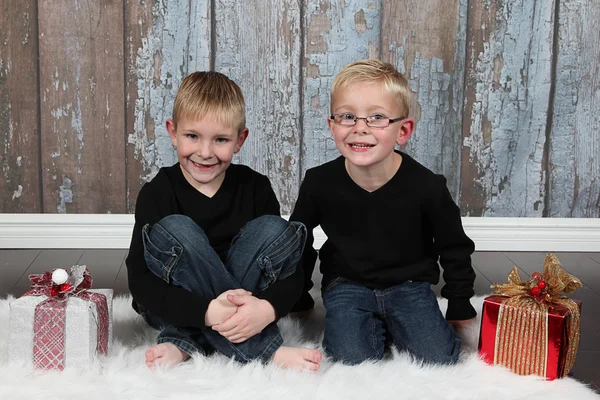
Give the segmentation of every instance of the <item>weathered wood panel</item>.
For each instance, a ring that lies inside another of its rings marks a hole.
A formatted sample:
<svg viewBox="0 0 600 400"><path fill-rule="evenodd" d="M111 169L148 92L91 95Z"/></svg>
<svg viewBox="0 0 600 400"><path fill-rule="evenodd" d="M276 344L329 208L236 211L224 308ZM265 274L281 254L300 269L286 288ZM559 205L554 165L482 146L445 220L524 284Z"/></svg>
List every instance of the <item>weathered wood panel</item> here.
<svg viewBox="0 0 600 400"><path fill-rule="evenodd" d="M126 0L126 29L127 107L127 211L133 212L137 195L141 186L155 176L160 167L171 165L177 162L177 157L165 126L166 120L171 118L174 99L178 88L183 78L194 71L210 69L210 53L211 33L210 0L192 1Z"/></svg>
<svg viewBox="0 0 600 400"><path fill-rule="evenodd" d="M404 74L413 93L413 100L410 106L410 116L417 120L415 132L404 149L420 162L435 172L444 174L453 197L457 200L460 186L460 172L462 140L461 130L462 124L467 8L467 0L438 0L432 1L407 0L399 1L387 0L383 2L382 59L396 65L400 72Z"/></svg>
<svg viewBox="0 0 600 400"><path fill-rule="evenodd" d="M246 99L247 123L250 134L236 161L248 165L269 177L281 204L283 213L289 213L298 191L301 132L300 122L301 114L299 91L300 74L301 28L299 1L295 0L283 2L276 0L263 1L259 7L252 3L233 0L222 0L215 3L215 23L216 37L215 70L224 73L240 85Z"/></svg>
<svg viewBox="0 0 600 400"><path fill-rule="evenodd" d="M556 71L556 85L550 142L549 163L549 217L585 217L596 218L600 217L600 34L598 33L600 17L600 7L595 0L562 0L559 7L558 48Z"/></svg>
<svg viewBox="0 0 600 400"><path fill-rule="evenodd" d="M463 151L461 198L461 206L465 215L480 216L542 216L544 208L545 186L545 172L543 163L551 81L552 51L554 12L554 1L500 0L492 2L470 2L467 53L468 62Z"/></svg>
<svg viewBox="0 0 600 400"><path fill-rule="evenodd" d="M23 212L42 212L41 205L39 151L39 129L38 125L39 101L37 53L37 17L36 2L32 0L13 1L9 0L0 0L0 167L1 171L0 182L0 212L10 213Z"/></svg>
<svg viewBox="0 0 600 400"><path fill-rule="evenodd" d="M60 1L47 1L39 2L41 125L41 143L44 211L48 212L71 213L124 213L125 171L123 129L124 125L123 28L123 8L121 2L91 2L75 0L68 9Z"/></svg>
<svg viewBox="0 0 600 400"><path fill-rule="evenodd" d="M335 75L347 64L364 58L380 58L381 0L326 1L318 0L307 0L304 15L304 53L302 69L302 128L303 138L301 160L301 178L307 169L331 160L340 156L327 125L327 119L330 112L330 89Z"/></svg>
<svg viewBox="0 0 600 400"><path fill-rule="evenodd" d="M91 2L0 1L0 212L133 212L138 190L162 167L177 161L164 124L171 115L173 100L183 77L196 70L217 69L239 82L246 96L250 137L237 159L270 176L285 213L290 212L305 170L339 156L327 127L332 79L345 64L364 58L381 58L394 64L407 76L415 97L411 115L417 119L417 128L405 150L436 172L446 175L451 192L459 200L464 216L505 216L600 217L600 92L599 85L600 37L597 33L600 5L594 0L491 0L487 1L443 0L305 0L246 2L230 0L132 0Z"/></svg>

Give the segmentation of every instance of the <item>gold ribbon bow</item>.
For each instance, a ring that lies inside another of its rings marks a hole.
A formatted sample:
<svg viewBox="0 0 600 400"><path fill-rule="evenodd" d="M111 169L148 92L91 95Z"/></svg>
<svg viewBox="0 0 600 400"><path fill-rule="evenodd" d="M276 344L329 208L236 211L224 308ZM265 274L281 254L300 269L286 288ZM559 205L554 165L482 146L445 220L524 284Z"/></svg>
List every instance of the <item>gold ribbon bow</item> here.
<svg viewBox="0 0 600 400"><path fill-rule="evenodd" d="M507 284L493 284L493 295L509 296L507 300L502 303L498 317L498 323L496 331L496 340L495 363L499 363L522 375L534 374L546 376L546 361L548 341L548 312L550 307L566 307L571 314L568 330L568 348L566 355L564 372L559 371L559 376L566 375L574 364L580 338L580 310L576 302L560 294L562 292L570 294L583 285L579 279L563 270L559 261L554 254L550 253L545 257L543 274L533 274L537 279L522 281L516 266L510 272ZM538 281L545 281L545 286L540 291L539 295L532 294L532 288L538 288ZM527 345L531 348L522 348Z"/></svg>

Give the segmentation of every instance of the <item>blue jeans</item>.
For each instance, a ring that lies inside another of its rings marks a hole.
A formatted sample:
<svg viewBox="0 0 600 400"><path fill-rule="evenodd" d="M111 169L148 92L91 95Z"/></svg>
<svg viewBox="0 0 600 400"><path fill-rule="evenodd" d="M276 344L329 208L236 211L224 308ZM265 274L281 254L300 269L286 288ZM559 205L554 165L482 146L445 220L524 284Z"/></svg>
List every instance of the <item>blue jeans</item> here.
<svg viewBox="0 0 600 400"><path fill-rule="evenodd" d="M427 362L445 364L455 363L458 359L461 341L459 336L447 322L440 311L437 299L428 282L408 282L380 290L373 290L341 278L336 278L323 289L323 300L326 311L326 324L323 345L326 354L334 360L356 365L366 360L382 360L386 346L392 344L400 350L406 350L417 358Z"/></svg>
<svg viewBox="0 0 600 400"><path fill-rule="evenodd" d="M277 216L265 215L248 222L234 238L224 263L212 247L204 231L189 217L181 215L170 215L152 226L146 225L142 232L147 266L153 273L170 284L183 288L202 297L213 299L227 290L242 288L251 292L256 296L276 281L292 275L301 256L306 236L306 228L299 222L288 222ZM157 341L171 343L188 354L199 352L206 354L216 351L244 363L257 359L267 363L283 341L276 323L271 323L261 332L241 343L234 344L219 333L208 327L204 329L175 327L150 314L138 305L142 315L151 326L161 330Z"/></svg>

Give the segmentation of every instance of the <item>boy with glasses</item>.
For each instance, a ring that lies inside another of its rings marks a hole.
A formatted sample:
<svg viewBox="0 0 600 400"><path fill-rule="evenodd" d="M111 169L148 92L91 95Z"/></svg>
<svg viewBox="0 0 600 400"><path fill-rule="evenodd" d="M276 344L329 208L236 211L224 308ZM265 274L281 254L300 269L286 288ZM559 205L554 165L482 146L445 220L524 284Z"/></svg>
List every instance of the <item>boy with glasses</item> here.
<svg viewBox="0 0 600 400"><path fill-rule="evenodd" d="M156 345L146 351L146 364L150 367L179 364L193 354L218 352L244 363L256 360L266 363L272 361L280 366L318 371L321 355L317 349L282 347L282 339L275 320L287 314L301 293L302 271L296 269L305 241L305 227L297 222L289 223L280 217L280 207L268 178L246 166L231 163L233 155L240 150L248 135L245 123L245 103L240 87L224 75L216 72L195 72L184 79L177 93L173 109L173 119L167 120L166 127L178 155L178 163L169 167L161 168L155 178L142 187L136 202L134 230L127 260L128 278L134 308L153 327L160 330Z"/></svg>
<svg viewBox="0 0 600 400"><path fill-rule="evenodd" d="M320 268L323 275L322 293L327 316L323 344L326 354L334 360L355 364L368 360L382 360L386 346L391 344L426 362L450 364L458 360L461 341L454 329L471 323L477 313L470 303L475 275L470 258L475 245L466 235L461 224L460 211L448 191L445 178L430 171L405 153L395 150L395 145L404 145L413 133L414 120L408 117L409 89L405 78L390 64L374 60L364 60L345 66L334 80L331 95L331 113L328 124L341 157L307 171L290 221L300 221L307 227L308 236L302 262L305 280L304 292L294 311L310 309L314 303L307 291L312 287L311 276L317 255L313 247L313 228L320 225L328 238L319 252ZM435 295L430 286L439 282L438 259L443 268L445 284L441 293L449 301L445 319L442 315Z"/></svg>

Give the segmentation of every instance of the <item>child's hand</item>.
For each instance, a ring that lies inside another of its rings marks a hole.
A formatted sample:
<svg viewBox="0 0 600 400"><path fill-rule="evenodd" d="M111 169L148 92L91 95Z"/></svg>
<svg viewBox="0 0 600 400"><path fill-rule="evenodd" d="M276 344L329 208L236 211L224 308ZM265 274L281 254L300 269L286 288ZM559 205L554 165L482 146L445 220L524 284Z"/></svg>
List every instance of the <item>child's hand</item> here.
<svg viewBox="0 0 600 400"><path fill-rule="evenodd" d="M215 299L210 302L205 317L205 324L208 326L218 324L226 320L236 313L238 306L228 300L228 296L248 296L252 294L244 289L233 289L222 293Z"/></svg>
<svg viewBox="0 0 600 400"><path fill-rule="evenodd" d="M266 326L275 321L275 311L272 305L268 301L259 299L250 295L233 295L227 297L230 302L238 306L237 312L225 321L212 327L212 328L220 333L232 343L240 343L262 331Z"/></svg>

